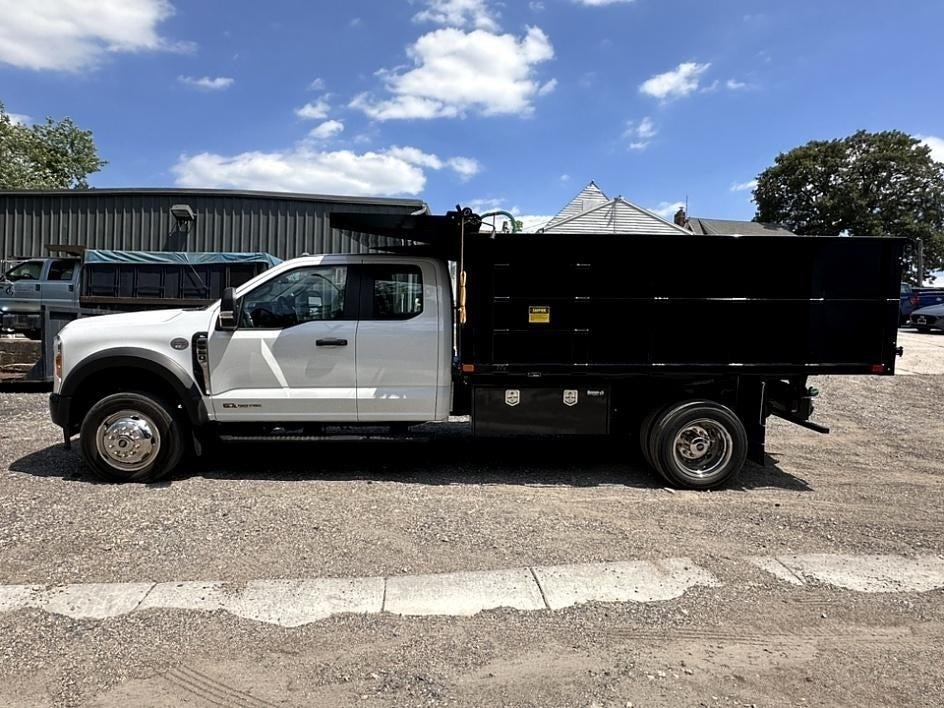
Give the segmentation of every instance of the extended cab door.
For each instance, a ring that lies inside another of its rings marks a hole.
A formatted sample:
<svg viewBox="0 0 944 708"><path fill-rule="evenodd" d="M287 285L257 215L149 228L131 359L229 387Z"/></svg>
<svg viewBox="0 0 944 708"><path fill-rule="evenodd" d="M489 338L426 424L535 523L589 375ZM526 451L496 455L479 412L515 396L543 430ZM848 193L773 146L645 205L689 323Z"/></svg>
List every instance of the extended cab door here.
<svg viewBox="0 0 944 708"><path fill-rule="evenodd" d="M301 265L273 276L240 297L237 329L231 332L213 331L209 336L210 387L216 418L221 421L355 421L357 417L356 402L356 336L357 280L351 266L336 258L326 257L317 265Z"/></svg>
<svg viewBox="0 0 944 708"><path fill-rule="evenodd" d="M18 313L39 313L42 301L42 282L45 274L47 262L40 259L35 259L24 262L9 270L5 275L8 282L3 287L3 297L16 301L9 303L10 311Z"/></svg>
<svg viewBox="0 0 944 708"><path fill-rule="evenodd" d="M433 260L411 261L392 258L366 258L362 267L360 317L357 333L357 397L358 421L366 422L427 421L448 417L450 390L451 334L443 324L449 313L444 311L449 305L439 300L448 285Z"/></svg>
<svg viewBox="0 0 944 708"><path fill-rule="evenodd" d="M73 259L53 259L48 262L48 267L44 280L41 284L42 304L48 308L72 308L78 303L75 289L80 267L80 261Z"/></svg>

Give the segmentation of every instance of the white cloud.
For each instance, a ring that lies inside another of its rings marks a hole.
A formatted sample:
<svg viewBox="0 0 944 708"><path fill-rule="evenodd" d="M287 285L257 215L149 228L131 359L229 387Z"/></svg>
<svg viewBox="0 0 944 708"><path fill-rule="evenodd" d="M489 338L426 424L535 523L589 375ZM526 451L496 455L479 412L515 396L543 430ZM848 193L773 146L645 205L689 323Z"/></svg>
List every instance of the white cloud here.
<svg viewBox="0 0 944 708"><path fill-rule="evenodd" d="M349 27L353 28L357 28L361 26L363 22L361 17L353 17L349 22Z"/></svg>
<svg viewBox="0 0 944 708"><path fill-rule="evenodd" d="M533 12L540 12L544 11L545 7L544 3L540 0L529 0L529 9Z"/></svg>
<svg viewBox="0 0 944 708"><path fill-rule="evenodd" d="M497 31L499 27L496 15L488 6L485 0L425 0L426 8L417 13L412 20L416 22L430 22L451 27L467 27L489 31Z"/></svg>
<svg viewBox="0 0 944 708"><path fill-rule="evenodd" d="M308 141L303 141L289 150L273 152L250 151L231 156L208 153L181 156L172 169L179 187L250 189L312 193L327 193L359 196L374 195L420 194L425 187L427 178L424 168L436 170L450 168L464 181L468 178L473 162L477 173L479 164L471 158L453 157L445 160L414 147L394 147L387 150L358 153L348 150L323 151L316 148Z"/></svg>
<svg viewBox="0 0 944 708"><path fill-rule="evenodd" d="M308 90L316 91L320 91L325 89L326 83L324 79L320 77L317 77L310 82L308 86Z"/></svg>
<svg viewBox="0 0 944 708"><path fill-rule="evenodd" d="M655 75L645 81L639 88L640 92L662 100L684 97L699 89L700 76L710 68L710 63L701 64L694 62L684 62L674 69L660 74Z"/></svg>
<svg viewBox="0 0 944 708"><path fill-rule="evenodd" d="M636 1L634 0L574 0L579 4L591 7L597 7L618 4L628 4Z"/></svg>
<svg viewBox="0 0 944 708"><path fill-rule="evenodd" d="M635 121L627 121L627 126L623 134L623 138L629 141L628 147L633 150L644 150L649 146L652 140L658 133L653 120L647 116L637 122Z"/></svg>
<svg viewBox="0 0 944 708"><path fill-rule="evenodd" d="M199 78L187 76L178 76L178 82L193 88L209 91L215 91L224 90L233 85L235 79L228 77L214 77L204 76Z"/></svg>
<svg viewBox="0 0 944 708"><path fill-rule="evenodd" d="M482 30L467 32L452 28L441 29L425 34L406 50L414 65L411 69L378 72L384 79L390 98L377 100L367 94L359 94L349 104L376 120L460 117L473 110L485 115L517 114L526 115L533 111L532 99L538 94L542 86L534 76L536 65L554 58L554 50L546 35L538 27L530 27L522 39L510 34L495 34Z"/></svg>
<svg viewBox="0 0 944 708"><path fill-rule="evenodd" d="M679 209L685 207L684 202L667 202L663 201L656 207L650 207L649 211L656 214L664 219L671 221Z"/></svg>
<svg viewBox="0 0 944 708"><path fill-rule="evenodd" d="M330 109L328 102L323 97L295 109L295 115L302 119L311 120L320 120L326 118Z"/></svg>
<svg viewBox="0 0 944 708"><path fill-rule="evenodd" d="M318 125L309 132L308 136L316 140L327 140L336 136L344 130L344 125L342 121L338 120L328 120Z"/></svg>
<svg viewBox="0 0 944 708"><path fill-rule="evenodd" d="M555 215L542 215L516 214L516 220L523 222L522 223L521 233L532 233L545 226Z"/></svg>
<svg viewBox="0 0 944 708"><path fill-rule="evenodd" d="M730 188L730 191L735 192L748 191L752 191L756 188L758 183L757 179L753 179L745 182L737 183L733 183Z"/></svg>
<svg viewBox="0 0 944 708"><path fill-rule="evenodd" d="M25 114L13 113L6 113L10 120L14 124L21 125L25 125L31 123L31 116Z"/></svg>
<svg viewBox="0 0 944 708"><path fill-rule="evenodd" d="M436 170L443 168L443 162L439 157L433 154L426 153L419 149L414 147L406 147L392 146L385 153L408 163Z"/></svg>
<svg viewBox="0 0 944 708"><path fill-rule="evenodd" d="M470 179L480 172L482 168L479 162L473 158L461 157L454 157L447 160L447 164L459 177L461 181L466 181Z"/></svg>
<svg viewBox="0 0 944 708"><path fill-rule="evenodd" d="M540 96L544 96L548 95L553 92L556 88L558 83L556 78L553 78L543 84L539 89L537 95Z"/></svg>
<svg viewBox="0 0 944 708"><path fill-rule="evenodd" d="M443 160L434 154L426 153L414 147L405 147L393 146L386 151L386 153L411 164L438 170L448 167L454 171L459 176L461 181L466 181L481 171L481 164L473 158L463 157L454 157Z"/></svg>
<svg viewBox="0 0 944 708"><path fill-rule="evenodd" d="M27 69L77 72L97 66L110 53L165 50L182 51L194 48L192 44L169 41L158 34L158 25L174 14L174 7L166 0L43 0L39 1L0 0L0 62Z"/></svg>
<svg viewBox="0 0 944 708"><path fill-rule="evenodd" d="M739 81L735 79L731 78L726 81L725 85L727 89L732 90L740 90L744 89L749 88L749 84Z"/></svg>
<svg viewBox="0 0 944 708"><path fill-rule="evenodd" d="M944 138L933 136L926 136L918 135L917 138L922 141L922 143L931 149L931 156L935 161L944 163Z"/></svg>
<svg viewBox="0 0 944 708"><path fill-rule="evenodd" d="M564 183L569 182L571 178L569 174L563 173L565 174L561 174L559 178L560 182Z"/></svg>

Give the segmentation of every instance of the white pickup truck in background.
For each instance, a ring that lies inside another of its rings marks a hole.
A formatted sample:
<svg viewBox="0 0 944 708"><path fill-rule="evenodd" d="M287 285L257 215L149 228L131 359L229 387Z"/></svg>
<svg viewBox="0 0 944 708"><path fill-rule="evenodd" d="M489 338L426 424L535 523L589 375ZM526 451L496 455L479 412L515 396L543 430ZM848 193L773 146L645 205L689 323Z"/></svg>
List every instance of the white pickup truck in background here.
<svg viewBox="0 0 944 708"><path fill-rule="evenodd" d="M5 272L0 280L0 329L6 331L21 332L31 339L39 339L42 327L41 308L75 308L78 302L78 288L81 260L74 258L46 258L42 259L30 259L16 265Z"/></svg>

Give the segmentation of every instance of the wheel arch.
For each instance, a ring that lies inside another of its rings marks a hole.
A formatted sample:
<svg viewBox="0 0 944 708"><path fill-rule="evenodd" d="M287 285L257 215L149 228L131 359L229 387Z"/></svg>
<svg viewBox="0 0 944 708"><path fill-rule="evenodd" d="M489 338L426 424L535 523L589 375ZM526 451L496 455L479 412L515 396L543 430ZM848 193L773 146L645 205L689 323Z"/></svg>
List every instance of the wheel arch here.
<svg viewBox="0 0 944 708"><path fill-rule="evenodd" d="M63 380L59 395L70 402L66 424L71 432L75 432L81 424L83 417L96 400L115 392L128 391L151 393L181 406L191 424L196 427L204 425L208 418L203 396L192 376L178 363L162 354L144 349L128 347L107 349L91 355L75 365Z"/></svg>

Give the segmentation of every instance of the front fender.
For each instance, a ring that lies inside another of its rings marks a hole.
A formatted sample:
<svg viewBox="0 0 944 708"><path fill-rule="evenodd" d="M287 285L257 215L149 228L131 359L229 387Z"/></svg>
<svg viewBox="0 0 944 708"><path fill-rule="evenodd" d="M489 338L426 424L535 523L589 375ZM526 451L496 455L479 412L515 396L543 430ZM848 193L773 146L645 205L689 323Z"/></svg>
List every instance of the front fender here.
<svg viewBox="0 0 944 708"><path fill-rule="evenodd" d="M63 379L59 392L60 401L71 401L90 377L104 371L117 371L140 370L155 375L172 388L180 401L191 423L195 426L201 426L208 422L208 417L204 398L192 375L183 368L179 363L160 353L136 347L118 347L100 351L90 355L73 366ZM75 421L68 419L63 427L74 427ZM64 417L71 418L67 413Z"/></svg>

